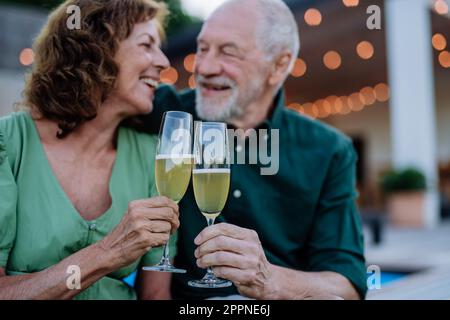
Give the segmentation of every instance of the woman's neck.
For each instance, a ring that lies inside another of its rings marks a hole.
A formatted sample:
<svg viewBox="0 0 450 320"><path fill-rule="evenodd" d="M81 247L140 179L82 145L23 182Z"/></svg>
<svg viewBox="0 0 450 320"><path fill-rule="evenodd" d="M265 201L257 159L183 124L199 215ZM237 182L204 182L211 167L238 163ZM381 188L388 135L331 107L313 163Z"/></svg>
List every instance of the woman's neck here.
<svg viewBox="0 0 450 320"><path fill-rule="evenodd" d="M55 136L59 130L57 123L44 119L37 120L36 122L41 139L44 144L53 145L63 142L65 145L69 145L73 151L94 154L103 151L111 150L115 148L115 140L118 127L125 117L114 111L114 107L106 103L99 107L97 115L93 120L83 123L79 126L64 139L60 139Z"/></svg>

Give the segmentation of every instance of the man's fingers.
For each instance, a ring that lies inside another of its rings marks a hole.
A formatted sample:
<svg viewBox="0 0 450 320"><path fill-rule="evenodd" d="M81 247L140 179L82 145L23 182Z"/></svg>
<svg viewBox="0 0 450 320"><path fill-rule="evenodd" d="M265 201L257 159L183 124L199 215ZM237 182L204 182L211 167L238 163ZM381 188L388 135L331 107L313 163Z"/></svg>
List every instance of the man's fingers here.
<svg viewBox="0 0 450 320"><path fill-rule="evenodd" d="M213 252L220 251L228 251L233 252L238 254L242 254L248 251L248 243L243 240L240 240L223 235L219 235L202 243L195 251L194 254L196 258L200 258L205 255Z"/></svg>
<svg viewBox="0 0 450 320"><path fill-rule="evenodd" d="M218 267L214 267L213 270L214 273L217 277L225 279L232 281L235 285L249 283L250 279L252 279L253 276L251 271L241 269L227 266L220 266Z"/></svg>
<svg viewBox="0 0 450 320"><path fill-rule="evenodd" d="M224 223L213 225L206 228L194 239L194 244L199 245L212 238L222 235L241 240L247 239L252 230L247 229L243 228L230 224Z"/></svg>
<svg viewBox="0 0 450 320"><path fill-rule="evenodd" d="M218 251L220 252L215 252L207 254L198 259L197 260L197 264L200 268L204 268L218 266L226 266L233 267L241 269L252 268L253 266L252 260L246 256L240 255L232 252L222 251Z"/></svg>

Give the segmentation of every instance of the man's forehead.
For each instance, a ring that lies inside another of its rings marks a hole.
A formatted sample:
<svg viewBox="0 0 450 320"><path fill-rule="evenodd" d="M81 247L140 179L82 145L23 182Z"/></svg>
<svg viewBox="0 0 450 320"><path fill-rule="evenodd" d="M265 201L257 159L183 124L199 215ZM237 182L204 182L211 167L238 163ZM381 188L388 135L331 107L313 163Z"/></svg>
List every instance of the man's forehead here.
<svg viewBox="0 0 450 320"><path fill-rule="evenodd" d="M236 41L243 39L248 40L255 36L257 25L257 14L247 6L241 6L234 4L221 8L212 14L205 22L199 36L199 40L210 35L213 37L218 37Z"/></svg>

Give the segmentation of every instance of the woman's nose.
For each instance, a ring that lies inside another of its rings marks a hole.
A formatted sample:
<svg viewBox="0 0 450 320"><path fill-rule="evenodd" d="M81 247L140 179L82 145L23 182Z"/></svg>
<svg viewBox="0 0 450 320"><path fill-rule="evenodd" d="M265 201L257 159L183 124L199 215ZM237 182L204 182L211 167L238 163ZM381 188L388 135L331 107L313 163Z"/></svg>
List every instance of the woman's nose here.
<svg viewBox="0 0 450 320"><path fill-rule="evenodd" d="M154 64L158 69L162 70L166 69L170 67L170 63L166 55L165 55L161 49L160 48L154 58Z"/></svg>

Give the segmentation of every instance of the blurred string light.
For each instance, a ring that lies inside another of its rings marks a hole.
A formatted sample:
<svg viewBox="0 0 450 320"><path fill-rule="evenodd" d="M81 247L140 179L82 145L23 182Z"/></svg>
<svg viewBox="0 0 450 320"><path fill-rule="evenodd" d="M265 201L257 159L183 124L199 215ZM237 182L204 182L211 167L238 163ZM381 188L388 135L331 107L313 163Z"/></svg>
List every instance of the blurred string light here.
<svg viewBox="0 0 450 320"><path fill-rule="evenodd" d="M322 20L322 16L319 10L314 8L310 8L305 12L304 17L304 19L307 25L308 24L310 26L318 26L321 24Z"/></svg>
<svg viewBox="0 0 450 320"><path fill-rule="evenodd" d="M441 51L445 49L447 45L446 38L441 34L439 33L435 33L432 38L432 42L433 48L439 51Z"/></svg>
<svg viewBox="0 0 450 320"><path fill-rule="evenodd" d="M328 51L324 56L323 58L323 62L326 67L331 70L335 70L339 68L340 67L342 62L341 57L336 51Z"/></svg>
<svg viewBox="0 0 450 320"><path fill-rule="evenodd" d="M305 74L307 70L307 66L304 60L303 60L299 58L297 59L296 60L293 69L291 72L291 75L296 78L301 77Z"/></svg>
<svg viewBox="0 0 450 320"><path fill-rule="evenodd" d="M20 63L24 66L29 66L33 64L34 60L34 53L32 49L30 48L25 48L20 52L19 59Z"/></svg>
<svg viewBox="0 0 450 320"><path fill-rule="evenodd" d="M362 41L357 45L356 49L358 56L362 59L367 60L372 58L374 54L374 48L372 44L368 41Z"/></svg>
<svg viewBox="0 0 450 320"><path fill-rule="evenodd" d="M343 4L347 7L354 7L358 6L359 2L359 0L342 0Z"/></svg>
<svg viewBox="0 0 450 320"><path fill-rule="evenodd" d="M160 76L161 80L161 82L172 85L177 83L176 82L178 81L179 75L177 70L172 67L169 67L161 72Z"/></svg>
<svg viewBox="0 0 450 320"><path fill-rule="evenodd" d="M373 105L376 101L381 102L387 102L390 98L390 90L387 84L381 83L373 87L366 86L357 92L352 93L347 96L340 96L332 95L326 98L315 101L302 104L296 103L292 103L287 107L298 112L309 116L313 118L326 118L332 115L346 115L352 112L358 112L369 106Z"/></svg>
<svg viewBox="0 0 450 320"><path fill-rule="evenodd" d="M185 57L183 64L186 71L192 73L194 72L195 62L195 54L190 54Z"/></svg>
<svg viewBox="0 0 450 320"><path fill-rule="evenodd" d="M449 9L447 4L446 1L442 0L436 0L434 4L434 9L437 13L441 15L445 15L448 14Z"/></svg>
<svg viewBox="0 0 450 320"><path fill-rule="evenodd" d="M450 52L448 51L442 51L439 55L438 60L439 58L439 62L443 68L450 68Z"/></svg>

